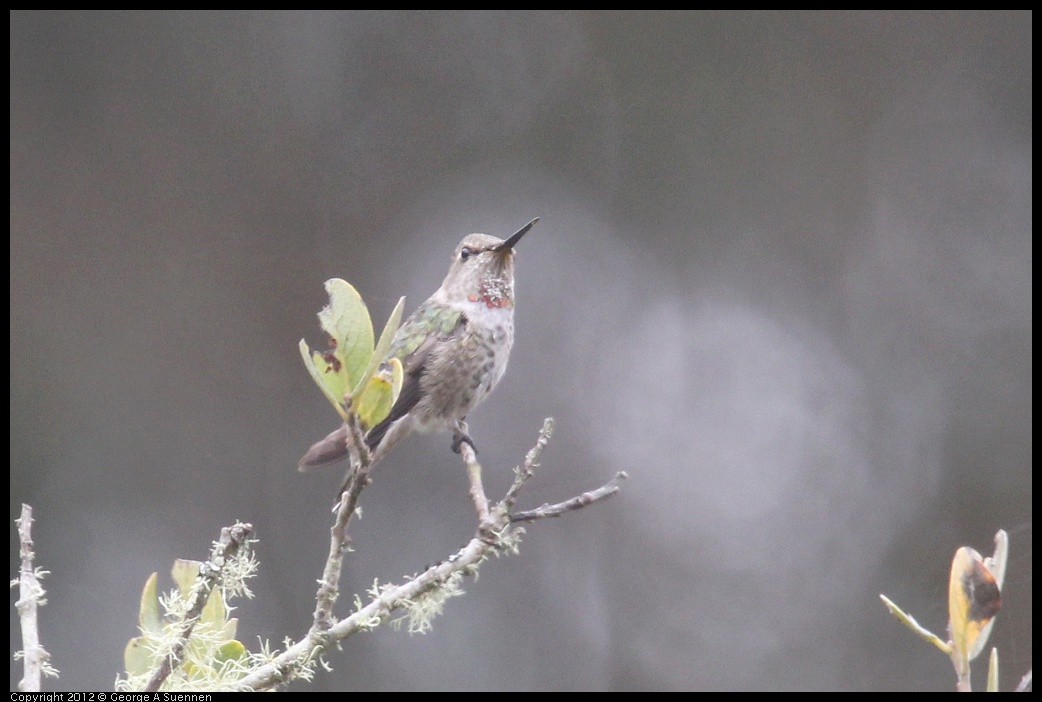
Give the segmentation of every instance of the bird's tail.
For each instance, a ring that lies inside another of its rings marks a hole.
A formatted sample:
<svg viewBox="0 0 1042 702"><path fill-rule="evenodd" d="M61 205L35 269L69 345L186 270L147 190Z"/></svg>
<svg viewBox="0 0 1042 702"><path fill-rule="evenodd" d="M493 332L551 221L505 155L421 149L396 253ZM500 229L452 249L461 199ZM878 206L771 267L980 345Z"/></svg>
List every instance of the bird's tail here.
<svg viewBox="0 0 1042 702"><path fill-rule="evenodd" d="M323 466L330 465L348 458L348 443L351 437L345 424L341 426L322 439L312 445L298 462L298 469L302 472L307 472Z"/></svg>
<svg viewBox="0 0 1042 702"><path fill-rule="evenodd" d="M317 468L334 464L348 458L349 452L348 447L351 440L346 424L342 425L322 439L312 445L298 462L298 468L300 472L309 472ZM374 451L385 435L387 428L382 422L366 434L366 443L370 451Z"/></svg>
<svg viewBox="0 0 1042 702"><path fill-rule="evenodd" d="M308 472L317 468L336 463L349 457L351 436L345 423L325 437L311 446L298 463L298 469L302 472ZM411 432L412 425L403 419L389 417L368 431L365 436L365 442L370 451L369 464L370 469L384 457L388 451ZM353 471L349 470L337 495L337 501L333 509L337 509L342 495L351 478Z"/></svg>

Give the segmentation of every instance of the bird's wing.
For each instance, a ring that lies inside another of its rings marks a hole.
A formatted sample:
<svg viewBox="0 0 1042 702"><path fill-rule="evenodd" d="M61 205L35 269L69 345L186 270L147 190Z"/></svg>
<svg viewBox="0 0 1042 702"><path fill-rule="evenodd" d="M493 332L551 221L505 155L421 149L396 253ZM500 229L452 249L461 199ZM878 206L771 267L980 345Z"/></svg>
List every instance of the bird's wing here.
<svg viewBox="0 0 1042 702"><path fill-rule="evenodd" d="M377 447L392 424L412 410L421 398L421 379L425 371L434 346L440 342L465 333L468 321L464 314L460 312L453 325L445 334L428 334L416 348L402 357L403 373L403 385L398 397L388 416L372 428L367 434L366 441L371 451Z"/></svg>

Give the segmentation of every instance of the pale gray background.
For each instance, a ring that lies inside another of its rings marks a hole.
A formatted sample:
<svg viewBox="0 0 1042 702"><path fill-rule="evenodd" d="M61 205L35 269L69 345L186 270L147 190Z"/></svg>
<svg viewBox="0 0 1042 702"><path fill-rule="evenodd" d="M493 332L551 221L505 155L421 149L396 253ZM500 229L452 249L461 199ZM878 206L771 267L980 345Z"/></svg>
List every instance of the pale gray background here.
<svg viewBox="0 0 1042 702"><path fill-rule="evenodd" d="M519 248L517 342L505 382L471 418L491 493L500 494L547 414L557 418L557 434L522 504L560 500L626 469L632 476L619 499L530 529L520 556L488 563L426 637L385 630L348 641L311 689L951 689L951 663L888 617L877 597L886 591L937 632L944 629L949 558L962 543L989 552L996 528L1012 531L1012 564L996 634L1008 688L1031 664L1032 14L12 13L11 18L11 507L35 505L38 563L53 572L41 632L63 676L51 689L110 689L135 626L139 589L154 569L166 577L174 557L201 557L223 524L249 519L261 539L257 598L239 609L241 639L296 637L308 628L339 472L298 476L297 456L337 422L297 357L297 340L322 341L315 317L329 276L355 282L380 325L402 293L409 312L440 283L456 241L472 230L505 236L536 215L543 219ZM475 527L463 470L444 436L413 438L379 468L344 576L348 594L418 570L456 550Z"/></svg>

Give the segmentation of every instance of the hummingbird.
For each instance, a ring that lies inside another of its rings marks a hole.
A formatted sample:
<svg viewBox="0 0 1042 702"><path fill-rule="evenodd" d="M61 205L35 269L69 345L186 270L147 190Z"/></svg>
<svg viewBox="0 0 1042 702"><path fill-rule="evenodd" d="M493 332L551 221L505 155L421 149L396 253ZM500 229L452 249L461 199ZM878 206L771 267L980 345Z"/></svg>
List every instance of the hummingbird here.
<svg viewBox="0 0 1042 702"><path fill-rule="evenodd" d="M469 234L456 246L448 272L440 287L412 313L396 332L385 361L397 357L403 365L403 386L388 416L368 430L365 437L373 465L385 456L395 445L413 432L454 431L452 449L457 452L462 441L472 444L464 420L467 414L490 394L505 373L514 337L514 247L537 221L536 217L506 240L480 233ZM349 431L345 424L311 446L299 462L301 472L340 461L348 456Z"/></svg>

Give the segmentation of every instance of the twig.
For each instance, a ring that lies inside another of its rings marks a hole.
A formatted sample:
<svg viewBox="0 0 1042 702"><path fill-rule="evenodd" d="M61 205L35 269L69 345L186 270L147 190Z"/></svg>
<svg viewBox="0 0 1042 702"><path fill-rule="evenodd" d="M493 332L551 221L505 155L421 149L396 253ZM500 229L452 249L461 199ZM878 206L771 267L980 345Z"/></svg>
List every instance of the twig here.
<svg viewBox="0 0 1042 702"><path fill-rule="evenodd" d="M559 517L569 511L577 510L615 495L620 491L622 481L629 477L625 471L620 471L606 484L594 490L586 492L563 502L552 505L545 504L535 509L512 513L509 518L512 523L530 521L545 518Z"/></svg>
<svg viewBox="0 0 1042 702"><path fill-rule="evenodd" d="M880 594L880 598L892 615L925 640L933 644L946 654L951 656L953 652L952 646L919 624L915 618L905 612L885 595Z"/></svg>
<svg viewBox="0 0 1042 702"><path fill-rule="evenodd" d="M201 565L198 578L194 587L192 604L181 623L176 642L167 656L162 656L143 691L156 693L167 678L182 662L185 647L213 589L219 586L223 577L223 568L226 562L236 554L241 546L245 544L253 528L251 524L239 523L231 527L222 527L220 539L214 543L209 560Z"/></svg>
<svg viewBox="0 0 1042 702"><path fill-rule="evenodd" d="M20 519L15 520L19 532L21 565L19 580L19 600L15 603L20 617L20 626L22 634L22 656L24 660L24 674L18 685L19 692L40 692L42 675L57 676L58 671L49 665L50 654L39 643L38 616L38 608L46 603L44 590L39 581L48 571L34 569L34 556L31 529L33 521L31 505L22 503Z"/></svg>
<svg viewBox="0 0 1042 702"><path fill-rule="evenodd" d="M552 435L554 424L554 419L549 417L545 419L535 446L527 454L523 466L515 470L515 479L502 501L507 510L513 507L523 486L533 474L534 468L539 466L538 460Z"/></svg>
<svg viewBox="0 0 1042 702"><path fill-rule="evenodd" d="M472 445L467 441L459 442L460 452L466 466L469 484L469 494L475 506L479 524L483 524L489 519L489 508L488 499L482 483L482 468L476 457L476 453Z"/></svg>
<svg viewBox="0 0 1042 702"><path fill-rule="evenodd" d="M364 433L356 414L350 412L346 423L350 436L348 443L351 467L339 497L334 524L331 528L330 550L316 596L316 606L311 633L317 637L331 628L335 621L332 611L335 602L339 595L339 585L344 553L350 549L351 538L347 531L349 520L355 512L361 492L369 483L368 475L372 465L372 457L365 442Z"/></svg>

